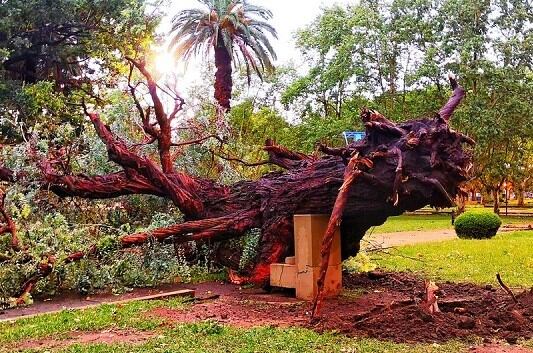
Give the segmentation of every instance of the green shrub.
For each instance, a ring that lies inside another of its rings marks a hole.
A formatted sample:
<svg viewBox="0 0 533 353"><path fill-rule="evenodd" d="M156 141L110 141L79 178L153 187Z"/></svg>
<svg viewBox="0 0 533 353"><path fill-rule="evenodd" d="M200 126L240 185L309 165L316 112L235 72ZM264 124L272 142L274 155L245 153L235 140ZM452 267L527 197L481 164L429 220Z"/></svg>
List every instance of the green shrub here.
<svg viewBox="0 0 533 353"><path fill-rule="evenodd" d="M502 222L499 216L490 212L467 212L460 215L455 221L455 231L459 238L474 239L484 239L491 238L496 235L496 233Z"/></svg>
<svg viewBox="0 0 533 353"><path fill-rule="evenodd" d="M370 257L364 252L360 251L355 257L351 257L347 259L343 262L343 269L350 273L355 273L368 272L372 271L376 269L376 264L372 262Z"/></svg>

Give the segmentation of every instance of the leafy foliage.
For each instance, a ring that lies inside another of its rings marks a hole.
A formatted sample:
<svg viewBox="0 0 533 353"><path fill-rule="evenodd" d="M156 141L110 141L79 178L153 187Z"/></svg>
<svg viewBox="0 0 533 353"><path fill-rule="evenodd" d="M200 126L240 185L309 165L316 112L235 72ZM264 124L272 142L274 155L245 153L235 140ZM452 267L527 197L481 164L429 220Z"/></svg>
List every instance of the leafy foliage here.
<svg viewBox="0 0 533 353"><path fill-rule="evenodd" d="M58 264L74 251L87 251L89 244L96 244L96 254L73 264L55 266L54 271L49 280L40 282L34 292L36 296L52 295L65 290L75 290L83 295L103 290L122 292L132 287L155 286L162 283L189 282L197 276L208 272L205 261L192 263L186 260L182 252L172 246L154 242L137 249L118 250L117 237L141 228L127 222L140 216L152 218L147 228L151 229L174 223L179 222L179 215L172 215L167 206L154 203L141 196L135 205L135 199L124 202L122 206L111 208L105 203L84 207L84 218L74 212L66 216L61 213L48 211L46 205L42 214L35 203L38 197L28 199L24 194L10 195L10 211L17 222L22 243L27 248L25 252L12 251L7 237L0 238L0 254L4 265L0 269L0 300L9 305L8 298L16 296L22 285L35 271L37 263L47 254L54 254ZM140 213L137 209L159 209L165 213L157 212L152 216ZM90 220L93 216L100 219L98 223ZM121 213L120 219L117 223L117 213ZM42 207L45 203L40 201Z"/></svg>
<svg viewBox="0 0 533 353"><path fill-rule="evenodd" d="M254 264L254 260L258 253L259 247L258 248L261 235L261 229L255 229L250 231L248 235L243 238L244 244L239 264L239 270L243 270Z"/></svg>
<svg viewBox="0 0 533 353"><path fill-rule="evenodd" d="M56 126L69 122L75 126L79 135L82 118L79 105L83 97L89 100L94 98L94 89L103 89L116 83L117 74L125 70L119 54L128 55L147 48L154 39L154 30L159 22L159 14L145 15L145 0L118 0L99 2L96 7L94 1L60 0L51 2L42 0L22 1L16 0L7 2L0 7L0 16L3 20L0 26L0 119L0 128L3 143L23 141L23 135L30 133L35 124L42 123L38 130L53 130Z"/></svg>
<svg viewBox="0 0 533 353"><path fill-rule="evenodd" d="M493 213L483 212L466 212L458 216L455 222L455 231L460 238L467 238L482 239L494 237L502 222L499 216Z"/></svg>
<svg viewBox="0 0 533 353"><path fill-rule="evenodd" d="M292 82L283 93L283 104L300 106L302 127L315 131L311 138L328 140L335 145L334 134L359 128L355 124L350 127L348 123L362 105L378 108L381 113L394 120L414 118L437 110L446 95L444 81L447 72L455 73L468 90L467 97L453 120L452 125L476 140L477 144L473 151L475 162L474 175L488 193L498 194L504 182L511 179L523 192L533 151L530 141L533 136L533 118L530 107L533 86L531 46L532 6L529 1L473 1L395 0L391 2L362 1L356 5L342 7L337 5L325 9L321 15L297 33L297 44L306 62L310 63L309 71Z"/></svg>

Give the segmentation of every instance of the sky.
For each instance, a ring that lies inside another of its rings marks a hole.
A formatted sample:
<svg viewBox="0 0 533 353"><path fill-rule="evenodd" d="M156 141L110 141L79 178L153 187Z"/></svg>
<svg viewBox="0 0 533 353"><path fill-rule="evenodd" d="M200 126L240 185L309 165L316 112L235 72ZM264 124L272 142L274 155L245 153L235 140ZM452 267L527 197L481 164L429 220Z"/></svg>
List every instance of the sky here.
<svg viewBox="0 0 533 353"><path fill-rule="evenodd" d="M297 29L301 28L310 23L321 13L321 9L337 4L343 5L353 3L357 0L338 0L334 1L320 0L264 0L262 1L250 1L251 3L263 6L269 9L273 12L273 18L271 23L276 29L278 33L278 40L273 39L272 43L277 54L278 60L277 65L292 61L298 63L299 59L299 55L298 51L295 47L295 43L293 37ZM164 32L168 31L171 19L173 15L183 9L196 8L202 8L202 4L195 0L172 0L168 14L165 19L160 30ZM186 81L193 81L200 77L186 75ZM178 70L184 70L181 64ZM166 60L163 57L162 61Z"/></svg>

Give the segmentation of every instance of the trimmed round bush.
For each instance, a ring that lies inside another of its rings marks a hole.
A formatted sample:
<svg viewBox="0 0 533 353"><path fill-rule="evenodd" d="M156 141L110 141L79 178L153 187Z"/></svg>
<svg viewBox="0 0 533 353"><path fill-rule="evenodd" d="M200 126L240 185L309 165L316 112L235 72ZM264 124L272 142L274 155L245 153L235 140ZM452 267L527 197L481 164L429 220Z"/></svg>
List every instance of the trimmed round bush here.
<svg viewBox="0 0 533 353"><path fill-rule="evenodd" d="M455 223L455 230L458 237L465 239L486 239L494 237L502 223L501 219L497 214L490 212L465 212L456 218Z"/></svg>

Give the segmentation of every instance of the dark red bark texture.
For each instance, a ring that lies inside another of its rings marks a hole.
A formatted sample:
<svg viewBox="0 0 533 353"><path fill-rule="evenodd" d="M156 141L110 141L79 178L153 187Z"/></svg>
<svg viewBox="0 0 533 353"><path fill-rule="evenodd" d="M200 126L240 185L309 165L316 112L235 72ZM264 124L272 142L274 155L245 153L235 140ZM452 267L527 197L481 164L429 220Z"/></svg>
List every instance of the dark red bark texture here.
<svg viewBox="0 0 533 353"><path fill-rule="evenodd" d="M103 176L65 175L55 170L53 161L41 159L42 186L62 197L73 196L96 199L135 194L150 194L170 199L185 215L185 223L120 237L119 242L123 248L139 245L151 240L179 243L207 240L227 245L227 240L245 235L248 230L255 228L261 229L260 247L253 268L232 278L237 282L249 282L261 285L269 283L269 265L293 253L293 214L333 214L323 244L323 264L327 264L332 234L337 227L341 227L343 259L358 253L360 241L370 227L382 224L389 217L429 205L437 207L451 206L462 182L466 180L472 165L470 154L463 144L474 144L470 138L450 128L449 120L464 95L464 90L451 78L453 95L439 112L430 117L395 124L374 110L364 109L360 113L366 129L366 137L344 148L331 148L320 145L321 156L313 156L291 151L269 140L264 148L269 156L269 163L280 167L285 171L271 172L258 180L241 182L228 186L177 171L167 158L170 147L186 144L170 142L170 123L184 102L176 100L176 109L168 115L161 106L156 85L141 61L128 59L146 78L154 106L146 111L138 106L146 134L152 142L158 142L160 160L156 162L148 157L138 154L136 149L114 134L95 113L86 112L100 138L106 144L109 159L122 167L123 171ZM31 290L35 282L49 274L55 261L51 258L46 269L38 269L34 277L29 279L20 295ZM225 248L221 245L218 259L236 270L236 261L224 253ZM92 246L87 253L78 252L66 260L70 262L98 253L98 249ZM14 175L2 169L3 180L13 181ZM206 138L198 138L190 143L200 143Z"/></svg>
<svg viewBox="0 0 533 353"><path fill-rule="evenodd" d="M215 54L215 65L216 69L215 78L215 84L214 86L215 90L214 97L223 111L230 111L230 102L233 84L232 79L232 58L228 49L225 45L221 35L219 35L218 43L214 46Z"/></svg>

